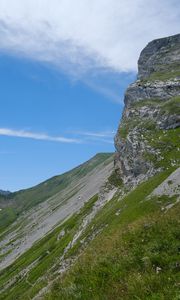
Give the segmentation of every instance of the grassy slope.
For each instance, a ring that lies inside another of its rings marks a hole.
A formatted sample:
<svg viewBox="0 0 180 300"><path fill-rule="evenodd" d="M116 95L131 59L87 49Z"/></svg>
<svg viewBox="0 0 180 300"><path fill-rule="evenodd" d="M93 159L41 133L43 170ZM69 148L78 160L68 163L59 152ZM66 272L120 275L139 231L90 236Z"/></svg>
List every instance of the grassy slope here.
<svg viewBox="0 0 180 300"><path fill-rule="evenodd" d="M103 162L106 163L106 160L112 156L112 160L113 158L112 153L100 153L85 163L70 171L66 173L59 176L56 176L32 188L14 193L6 197L0 197L0 207L3 207L2 211L0 211L0 233L9 225L14 221L15 221L19 214L20 214L24 211L29 209L54 195L68 186L72 180L80 179L99 165ZM8 206L9 207L5 207L7 202Z"/></svg>
<svg viewBox="0 0 180 300"><path fill-rule="evenodd" d="M118 202L118 195L114 198L100 211L86 230L82 238L88 239L94 232L104 229L90 244L78 261L73 269L52 287L51 293L45 299L141 299L147 299L144 297L149 295L150 299L171 299L163 297L170 287L165 284L173 285L173 295L177 294L176 284L178 253L178 206L165 215L161 211L161 206L176 200L165 197L143 201L147 195L167 177L175 168L170 168L154 177L142 184L128 195L122 200ZM80 213L75 215L36 244L12 265L0 273L0 285L5 284L15 276L17 276L15 282L6 292L1 294L0 299L27 299L31 298L42 288L47 285L48 280L56 277L55 271L58 269L58 259L62 254L64 249L72 238L85 216L91 211L93 203L98 199L95 195L84 207ZM76 245L67 253L66 257L71 257L77 255L81 248L81 244L79 240ZM28 272L26 276L22 276L21 271L25 269L37 260L39 259L36 265ZM57 238L62 229L67 233L59 240ZM163 272L156 274L156 267L161 267ZM137 294L137 298L132 298L133 293ZM119 211L119 215L115 214ZM171 278L170 282L167 278ZM149 284L148 289L146 284ZM156 285L153 284L158 281Z"/></svg>
<svg viewBox="0 0 180 300"><path fill-rule="evenodd" d="M38 291L38 290L47 285L47 278L42 278L45 274L48 275L53 276L53 273L56 269L56 265L58 265L59 259L63 253L65 248L71 240L82 221L86 214L87 214L91 211L93 204L97 199L96 195L86 203L79 213L75 214L62 224L38 242L11 265L4 270L0 272L0 286L3 287L10 280L15 278L15 282L4 293L0 294L0 299L28 299L28 297L33 297ZM66 233L59 239L58 237L62 230ZM34 267L30 270L30 265L37 261ZM23 275L23 272L28 269L29 270L26 276ZM52 271L49 269L53 267Z"/></svg>
<svg viewBox="0 0 180 300"><path fill-rule="evenodd" d="M60 281L56 282L50 292L45 298L49 300L60 299L142 299L178 299L178 285L179 265L178 261L180 224L179 223L179 213L180 207L177 205L165 214L161 211L161 207L175 199L168 199L168 197L154 198L145 202L146 196L171 173L172 169L157 175L141 185L133 191L121 201L116 198L109 202L106 206L96 217L91 226L91 231L93 226L93 230L104 226L102 233L94 239L73 268ZM159 274L157 268L161 268Z"/></svg>
<svg viewBox="0 0 180 300"><path fill-rule="evenodd" d="M178 284L179 266L178 259L180 226L179 221L179 204L165 214L161 211L161 207L176 200L167 197L155 198L145 201L146 196L166 178L177 167L169 167L169 161L165 159L165 170L141 185L120 201L118 195L109 202L97 215L88 227L81 238L87 240L92 236L93 232L102 231L89 245L70 272L54 284L49 294L44 297L49 300L60 299L158 299L178 299ZM0 299L27 299L31 298L42 288L46 286L49 280L56 277L55 271L58 267L58 259L74 235L85 216L91 211L93 203L98 199L94 197L84 207L79 214L75 215L36 244L12 265L0 273L0 285L2 286L16 276L15 282L5 292L1 294ZM67 253L66 257L72 257L78 254L82 246L79 240L71 250ZM168 138L176 144L176 130L170 130ZM38 259L37 263L25 276L20 273ZM170 152L173 158L175 146L164 154L169 158ZM58 236L62 229L67 233L58 241ZM158 274L157 268L162 268Z"/></svg>

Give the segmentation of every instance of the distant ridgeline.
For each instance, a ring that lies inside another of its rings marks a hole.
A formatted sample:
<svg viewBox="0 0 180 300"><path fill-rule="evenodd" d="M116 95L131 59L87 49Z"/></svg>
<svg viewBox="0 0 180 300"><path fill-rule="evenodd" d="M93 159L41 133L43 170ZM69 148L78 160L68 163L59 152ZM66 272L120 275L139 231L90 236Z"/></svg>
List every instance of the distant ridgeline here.
<svg viewBox="0 0 180 300"><path fill-rule="evenodd" d="M6 196L10 194L12 192L8 191L0 190L0 195Z"/></svg>

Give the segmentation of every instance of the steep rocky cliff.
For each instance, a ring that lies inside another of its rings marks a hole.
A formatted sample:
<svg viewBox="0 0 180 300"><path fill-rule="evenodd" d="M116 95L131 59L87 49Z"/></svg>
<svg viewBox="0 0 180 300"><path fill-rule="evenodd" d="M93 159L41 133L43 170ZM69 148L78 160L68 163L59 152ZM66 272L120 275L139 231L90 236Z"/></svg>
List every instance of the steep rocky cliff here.
<svg viewBox="0 0 180 300"><path fill-rule="evenodd" d="M116 153L115 160L115 165L116 171L125 183L134 185L148 178L153 175L158 171L177 163L178 158L177 135L179 131L178 128L180 125L180 34L160 39L150 42L141 53L138 63L138 78L136 82L130 85L126 92L124 101L125 103L122 119L115 138ZM165 160L165 155L168 159Z"/></svg>

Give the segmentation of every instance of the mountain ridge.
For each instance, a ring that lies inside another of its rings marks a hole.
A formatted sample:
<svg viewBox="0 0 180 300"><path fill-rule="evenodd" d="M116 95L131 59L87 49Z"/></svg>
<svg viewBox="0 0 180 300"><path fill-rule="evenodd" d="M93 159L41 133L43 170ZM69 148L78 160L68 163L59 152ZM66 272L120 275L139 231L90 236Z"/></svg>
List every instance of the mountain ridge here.
<svg viewBox="0 0 180 300"><path fill-rule="evenodd" d="M4 193L0 199L0 207L1 209L5 207L11 207L15 209L14 216L13 220L9 220L9 224L13 221L15 221L16 217L22 212L42 202L52 196L66 187L71 180L71 176L75 176L76 175L81 176L81 174L88 172L96 166L96 162L99 164L114 154L110 153L99 153L92 157L92 158L69 171L66 172L60 175L53 176L53 177L42 182L32 187L27 189L23 189L15 192L4 195ZM0 216L0 222L2 217ZM8 196L4 198L3 196ZM35 200L32 199L35 198Z"/></svg>
<svg viewBox="0 0 180 300"><path fill-rule="evenodd" d="M65 219L75 213L91 198L97 194L101 186L107 178L113 167L113 154L108 153L106 154L98 154L85 163L64 174L52 178L30 189L17 192L13 195L16 197L7 203L8 206L6 210L6 206L7 198L4 202L0 201L1 208L0 223L5 227L0 236L0 242L1 254L3 258L0 263L0 267L3 268L7 266L14 261L14 259L23 253L33 245L37 240L41 238ZM4 221L10 209L10 215L9 222ZM19 238L18 236L23 236ZM9 249L11 250L9 254Z"/></svg>
<svg viewBox="0 0 180 300"><path fill-rule="evenodd" d="M5 196L11 194L11 192L10 191L0 190L0 195Z"/></svg>

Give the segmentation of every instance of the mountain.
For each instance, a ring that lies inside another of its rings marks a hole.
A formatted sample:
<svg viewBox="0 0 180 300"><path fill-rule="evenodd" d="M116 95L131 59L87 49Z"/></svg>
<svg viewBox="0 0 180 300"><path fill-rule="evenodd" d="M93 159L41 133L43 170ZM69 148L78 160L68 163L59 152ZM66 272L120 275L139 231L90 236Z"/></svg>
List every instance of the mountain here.
<svg viewBox="0 0 180 300"><path fill-rule="evenodd" d="M0 190L0 195L5 196L9 195L10 193L10 191L8 191Z"/></svg>
<svg viewBox="0 0 180 300"><path fill-rule="evenodd" d="M81 194L81 186L85 185L86 176L91 174L95 168L97 172L102 170L101 168L110 162L110 171L112 167L113 155L112 153L102 153L97 155L87 162L72 170L62 175L54 177L32 188L24 190L9 194L5 197L0 197L0 208L2 209L0 217L0 222L1 228L0 232L14 221L16 220L18 216L34 207L40 206L40 204L53 197L55 203L53 205L50 209L57 210L53 207L59 206L61 202L66 200L67 194L69 198L72 195L77 193ZM96 184L97 186L101 185L105 178L107 171L105 167L105 174L103 174L103 170L98 176ZM95 186L92 195L97 191L97 187ZM57 194L62 192L66 195ZM83 203L84 200L79 201ZM56 197L57 199L57 206L56 203Z"/></svg>
<svg viewBox="0 0 180 300"><path fill-rule="evenodd" d="M122 119L115 138L116 154L99 154L86 163L69 172L51 179L31 189L20 191L0 200L2 229L0 237L0 247L1 263L0 282L1 290L0 299L44 299L48 300L61 299L93 299L104 300L121 299L125 300L138 299L162 300L179 299L179 277L180 273L179 254L179 239L180 225L179 221L180 205L179 131L180 99L180 34L150 42L141 53L138 64L138 77L136 82L130 85L125 95L125 105Z"/></svg>
<svg viewBox="0 0 180 300"><path fill-rule="evenodd" d="M102 153L97 155L85 163L76 168L71 171L59 176L56 176L34 187L29 189L10 194L8 198L0 199L0 205L1 209L0 218L1 232L0 239L0 243L2 259L0 263L0 268L4 268L14 261L16 257L20 255L32 246L33 243L44 236L56 226L77 211L91 198L97 194L100 188L111 172L113 168L113 153Z"/></svg>

